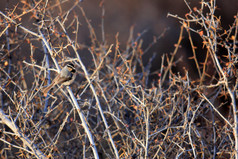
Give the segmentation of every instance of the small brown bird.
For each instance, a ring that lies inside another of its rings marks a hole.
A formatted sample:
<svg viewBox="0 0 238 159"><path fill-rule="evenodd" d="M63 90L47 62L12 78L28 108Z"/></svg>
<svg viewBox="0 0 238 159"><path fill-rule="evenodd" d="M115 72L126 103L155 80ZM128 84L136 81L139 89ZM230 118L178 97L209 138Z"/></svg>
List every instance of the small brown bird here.
<svg viewBox="0 0 238 159"><path fill-rule="evenodd" d="M67 64L60 72L55 78L50 85L43 89L42 92L45 94L52 88L57 84L70 85L75 80L76 76L76 72L75 68L73 64Z"/></svg>

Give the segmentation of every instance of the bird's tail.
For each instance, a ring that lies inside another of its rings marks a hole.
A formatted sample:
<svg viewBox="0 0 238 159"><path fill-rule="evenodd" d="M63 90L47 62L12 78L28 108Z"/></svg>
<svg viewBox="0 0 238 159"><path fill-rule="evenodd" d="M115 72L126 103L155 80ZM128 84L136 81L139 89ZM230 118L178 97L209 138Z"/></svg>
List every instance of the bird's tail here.
<svg viewBox="0 0 238 159"><path fill-rule="evenodd" d="M53 81L50 85L45 88L42 89L43 94L47 94L48 91L54 86L54 82Z"/></svg>

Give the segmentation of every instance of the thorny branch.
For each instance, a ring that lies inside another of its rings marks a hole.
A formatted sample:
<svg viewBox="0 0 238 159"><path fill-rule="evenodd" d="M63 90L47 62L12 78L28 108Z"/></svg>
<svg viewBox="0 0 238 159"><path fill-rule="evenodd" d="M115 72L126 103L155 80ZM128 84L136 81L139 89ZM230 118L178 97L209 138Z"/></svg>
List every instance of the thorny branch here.
<svg viewBox="0 0 238 159"><path fill-rule="evenodd" d="M0 123L0 156L5 158L19 156L26 158L80 158L208 158L212 157L237 158L238 142L236 99L237 95L237 43L238 21L237 15L229 30L223 30L221 26L222 20L215 15L216 7L215 0L209 2L201 1L201 8L191 8L185 0L190 12L184 18L169 14L181 22L179 39L172 54L162 56L161 67L158 71L150 72L152 63L156 56L151 57L148 64L143 63L143 57L147 55L155 41L143 49L143 35L147 32L142 32L135 37L133 27L130 28L130 34L124 50L121 44L117 33L114 44L108 44L104 22L106 14L103 1L100 5L102 8L101 41L92 23L80 3L82 1L77 1L67 10L62 9L61 5L69 1L65 0L50 6L48 1L40 1L33 3L23 1L22 13L17 14L14 10L8 13L0 12L0 18L5 19L0 22L1 31L0 37L6 37L16 44L15 52L9 47L9 41L0 40L2 47L7 46L0 61L6 61L8 53L18 56L24 56L24 61L13 59L18 63L4 62L0 63L1 118ZM78 76L75 82L69 87L57 86L45 97L41 91L68 61L75 64ZM189 40L194 61L199 78L194 80L189 71L185 69L185 74L172 71L180 61L175 60L185 38ZM197 52L192 32L197 34L203 41L205 59L201 63L197 58ZM81 44L77 38L82 26L87 26L90 42ZM21 17L30 13L35 21L31 21L33 25L27 28L21 21ZM158 74L155 81L149 77L153 74ZM163 38L166 34L167 30L155 39ZM60 13L56 17L51 10L56 10ZM221 111L225 107L229 109L228 113ZM81 56L82 51L87 54L87 58ZM214 74L209 74L209 69L213 69ZM188 31L188 37L184 34ZM8 71L9 67L13 67Z"/></svg>

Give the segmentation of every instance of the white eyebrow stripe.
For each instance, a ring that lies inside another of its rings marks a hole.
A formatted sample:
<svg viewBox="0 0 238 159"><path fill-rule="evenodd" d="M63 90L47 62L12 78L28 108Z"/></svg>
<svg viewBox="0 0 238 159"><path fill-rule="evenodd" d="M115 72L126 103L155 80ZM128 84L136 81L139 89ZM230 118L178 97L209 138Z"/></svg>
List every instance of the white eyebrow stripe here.
<svg viewBox="0 0 238 159"><path fill-rule="evenodd" d="M74 69L74 66L72 64L68 64L67 66L73 69Z"/></svg>

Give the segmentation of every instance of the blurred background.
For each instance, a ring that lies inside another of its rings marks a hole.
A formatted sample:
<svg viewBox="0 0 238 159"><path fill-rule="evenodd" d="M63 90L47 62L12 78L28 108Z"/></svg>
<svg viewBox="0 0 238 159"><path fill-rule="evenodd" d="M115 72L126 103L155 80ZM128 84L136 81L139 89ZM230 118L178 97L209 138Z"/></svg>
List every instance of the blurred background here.
<svg viewBox="0 0 238 159"><path fill-rule="evenodd" d="M152 64L152 72L158 70L160 66L161 56L165 53L170 54L174 49L174 45L178 40L180 29L180 25L179 20L167 16L168 13L174 14L183 17L190 11L183 0L103 0L105 1L97 0L85 0L80 3L80 5L84 10L88 19L90 20L92 26L95 30L98 40L102 40L101 24L102 10L103 4L105 8L104 23L105 41L108 45L115 44L115 37L118 32L119 34L120 49L124 50L130 34L130 27L134 28L133 36L136 38L138 34L146 30L142 37L143 41L143 49L147 48L149 44L151 44L154 38L162 34L167 29L163 37L159 39L155 45L149 50L143 58L145 65L154 52L156 57ZM218 0L216 13L217 17L221 17L221 24L223 28L228 29L230 25L234 22L234 17L237 13L238 4L238 0L231 0L227 1L223 0ZM187 58L192 56L192 53L189 41L184 33L185 37L179 50L176 56L177 59L181 57L183 62L177 65L176 71L182 72L186 67L186 70L194 70L194 61ZM78 42L90 46L90 39L88 26L84 19L80 10L78 7L74 7L73 14L68 14L68 21L66 21L66 25L71 23L71 19L73 19L75 15L79 16L79 22L80 24L78 34ZM54 17L61 16L74 5L75 1L52 0L48 2L51 7L47 11ZM14 10L18 13L22 13L22 7L27 3L31 4L36 3L36 1L24 0L19 1L17 0L0 0L0 10L4 12ZM194 44L197 48L197 57L199 61L203 61L204 55L201 44L201 40L198 35L192 34ZM22 17L22 25L31 30L35 31L33 24L36 20L29 14L27 14ZM191 0L186 2L191 6L191 10L194 7L200 8L199 0ZM87 59L88 52L81 50L86 65L90 63ZM25 49L23 44L17 51L26 54L29 47L25 47ZM37 58L39 62L43 58L43 54L39 54ZM192 76L196 78L196 71L191 71ZM38 51L42 51L42 46L38 44ZM22 58L25 56L15 56L18 58ZM71 37L75 36L73 31ZM68 31L70 34L70 29Z"/></svg>

